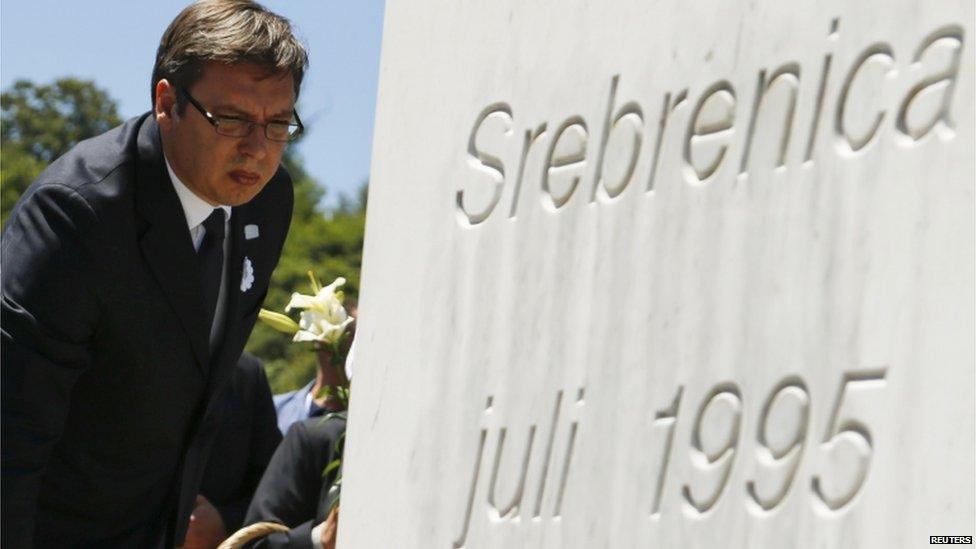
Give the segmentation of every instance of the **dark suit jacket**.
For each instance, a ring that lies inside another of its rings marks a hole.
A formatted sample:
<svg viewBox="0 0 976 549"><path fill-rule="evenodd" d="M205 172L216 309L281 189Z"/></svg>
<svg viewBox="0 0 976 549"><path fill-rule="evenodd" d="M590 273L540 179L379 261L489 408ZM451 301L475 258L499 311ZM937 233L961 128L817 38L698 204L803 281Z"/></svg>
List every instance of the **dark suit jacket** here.
<svg viewBox="0 0 976 549"><path fill-rule="evenodd" d="M156 121L149 112L95 138L80 143L41 174L15 206L1 239L2 285L0 366L2 395L2 547L41 546L152 546L182 542L217 420L214 398L232 371L253 326L289 227L293 201L290 178L281 168L254 201L234 209L230 223L230 251L227 259L229 287L224 339L211 357L197 260L181 205L166 172ZM254 282L245 292L240 284L245 256L253 264ZM244 225L259 225L260 238L245 241Z"/></svg>
<svg viewBox="0 0 976 549"><path fill-rule="evenodd" d="M292 528L288 532L272 534L251 546L257 548L311 548L311 529L326 519L330 502L329 489L336 478L338 471L332 471L323 478L322 474L326 466L337 457L336 442L345 429L345 421L337 418L316 417L294 423L275 452L259 484L245 519L245 524L268 521L284 524Z"/></svg>
<svg viewBox="0 0 976 549"><path fill-rule="evenodd" d="M241 357L223 395L220 407L221 420L199 490L219 511L229 534L241 528L247 508L269 461L282 438L277 426L271 391L261 361L246 351Z"/></svg>

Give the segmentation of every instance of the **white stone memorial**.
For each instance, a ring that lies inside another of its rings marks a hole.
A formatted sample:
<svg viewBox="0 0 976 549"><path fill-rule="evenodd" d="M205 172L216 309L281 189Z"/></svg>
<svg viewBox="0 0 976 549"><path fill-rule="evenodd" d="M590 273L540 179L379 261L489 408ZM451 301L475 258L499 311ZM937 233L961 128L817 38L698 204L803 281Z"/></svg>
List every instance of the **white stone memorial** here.
<svg viewBox="0 0 976 549"><path fill-rule="evenodd" d="M721 548L923 547L935 536L976 535L974 288L974 5L972 0L699 0L387 1L355 367L341 512L340 548Z"/></svg>

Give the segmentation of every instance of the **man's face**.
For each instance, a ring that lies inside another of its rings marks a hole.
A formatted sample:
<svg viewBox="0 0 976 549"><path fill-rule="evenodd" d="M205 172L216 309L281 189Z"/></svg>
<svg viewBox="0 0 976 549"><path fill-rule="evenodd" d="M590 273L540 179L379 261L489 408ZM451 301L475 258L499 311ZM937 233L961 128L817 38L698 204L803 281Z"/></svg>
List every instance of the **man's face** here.
<svg viewBox="0 0 976 549"><path fill-rule="evenodd" d="M202 113L187 102L182 114L177 112L174 101L179 91L170 86L157 86L156 116L162 132L164 150L172 168L181 181L199 197L214 205L236 206L249 202L263 189L278 168L286 143L266 139L263 126L255 126L247 137L231 137L218 134ZM291 122L294 103L293 81L290 72L269 74L267 68L251 64L228 65L216 63L206 63L201 76L187 92L215 117L231 117L263 124L274 121Z"/></svg>

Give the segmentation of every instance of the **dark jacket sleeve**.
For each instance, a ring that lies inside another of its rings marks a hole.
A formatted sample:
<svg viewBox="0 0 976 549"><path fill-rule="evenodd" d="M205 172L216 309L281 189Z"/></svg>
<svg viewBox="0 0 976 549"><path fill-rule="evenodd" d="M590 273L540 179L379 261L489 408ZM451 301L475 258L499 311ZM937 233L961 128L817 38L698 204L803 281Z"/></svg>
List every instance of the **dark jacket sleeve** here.
<svg viewBox="0 0 976 549"><path fill-rule="evenodd" d="M270 535L254 544L255 548L311 547L310 529L326 518L318 513L321 493L335 480L336 472L331 472L324 479L322 474L325 468L337 455L336 442L345 429L345 422L337 419L311 418L297 423L291 427L272 458L259 485L245 519L245 524L268 521L284 524L292 528L289 532Z"/></svg>
<svg viewBox="0 0 976 549"><path fill-rule="evenodd" d="M0 406L2 482L2 537L0 543L5 548L29 547L32 539L39 487L52 450L63 432L73 387L90 362L89 343L97 317L91 254L93 228L98 224L95 212L76 191L66 186L49 184L31 188L14 211L3 234L0 252L2 299L0 306Z"/></svg>
<svg viewBox="0 0 976 549"><path fill-rule="evenodd" d="M263 474L282 438L277 426L276 416L271 392L266 375L260 362L257 358L245 353L240 359L243 372L249 379L246 388L248 393L244 403L251 414L249 448L243 449L248 463L241 479L240 494L235 500L217 506L229 534L235 531L243 525L246 512Z"/></svg>

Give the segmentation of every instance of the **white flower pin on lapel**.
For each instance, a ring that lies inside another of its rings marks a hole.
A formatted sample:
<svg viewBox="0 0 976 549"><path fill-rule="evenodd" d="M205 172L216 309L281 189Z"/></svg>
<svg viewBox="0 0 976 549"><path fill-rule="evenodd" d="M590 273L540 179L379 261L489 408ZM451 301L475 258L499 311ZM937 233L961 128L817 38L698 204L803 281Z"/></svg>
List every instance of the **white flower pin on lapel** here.
<svg viewBox="0 0 976 549"><path fill-rule="evenodd" d="M258 225L254 224L245 225L244 230L245 239L250 240L255 239L259 237L259 229Z"/></svg>
<svg viewBox="0 0 976 549"><path fill-rule="evenodd" d="M254 281L254 272L251 260L245 256L243 264L243 273L240 287L242 292L245 292L250 289Z"/></svg>

